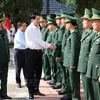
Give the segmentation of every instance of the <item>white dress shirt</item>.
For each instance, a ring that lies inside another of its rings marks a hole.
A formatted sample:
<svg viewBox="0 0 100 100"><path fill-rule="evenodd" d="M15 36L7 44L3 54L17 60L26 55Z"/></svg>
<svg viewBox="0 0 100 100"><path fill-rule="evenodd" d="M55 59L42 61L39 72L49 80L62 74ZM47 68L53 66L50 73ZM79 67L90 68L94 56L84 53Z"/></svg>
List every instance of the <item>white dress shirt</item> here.
<svg viewBox="0 0 100 100"><path fill-rule="evenodd" d="M8 37L9 40L9 44L11 40L10 36L11 32L7 29L6 28Z"/></svg>
<svg viewBox="0 0 100 100"><path fill-rule="evenodd" d="M14 49L26 49L25 34L25 32L23 32L19 29L18 29L15 35L14 42Z"/></svg>
<svg viewBox="0 0 100 100"><path fill-rule="evenodd" d="M45 48L45 49L50 47L50 44L42 40L42 34L41 34L39 26L37 27L32 24L34 23L31 23L27 28L25 32L26 46L26 48L34 49L38 49L36 50L41 49Z"/></svg>

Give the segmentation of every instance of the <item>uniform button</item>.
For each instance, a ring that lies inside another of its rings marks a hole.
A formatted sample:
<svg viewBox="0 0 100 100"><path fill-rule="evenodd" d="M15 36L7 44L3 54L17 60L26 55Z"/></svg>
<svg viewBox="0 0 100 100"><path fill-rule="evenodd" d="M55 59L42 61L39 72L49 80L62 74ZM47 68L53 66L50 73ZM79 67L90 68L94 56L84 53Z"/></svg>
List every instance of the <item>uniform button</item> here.
<svg viewBox="0 0 100 100"><path fill-rule="evenodd" d="M92 48L91 49L92 51Z"/></svg>
<svg viewBox="0 0 100 100"><path fill-rule="evenodd" d="M90 54L89 57L91 56Z"/></svg>
<svg viewBox="0 0 100 100"><path fill-rule="evenodd" d="M98 68L98 66L94 66L97 68Z"/></svg>

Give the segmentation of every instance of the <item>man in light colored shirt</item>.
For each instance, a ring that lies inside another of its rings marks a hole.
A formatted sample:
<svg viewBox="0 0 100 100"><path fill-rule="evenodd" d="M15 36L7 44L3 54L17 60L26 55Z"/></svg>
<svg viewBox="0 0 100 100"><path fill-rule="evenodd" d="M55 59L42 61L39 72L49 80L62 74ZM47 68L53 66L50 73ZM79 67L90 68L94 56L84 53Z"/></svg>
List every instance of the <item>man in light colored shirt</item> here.
<svg viewBox="0 0 100 100"><path fill-rule="evenodd" d="M22 21L24 22L20 22L20 26L15 35L14 44L14 58L15 62L16 74L16 79L17 87L20 88L21 88L21 80L20 76L21 68L23 68L24 79L25 77L25 52L26 46L25 37L25 33L24 33L26 29L26 22Z"/></svg>
<svg viewBox="0 0 100 100"><path fill-rule="evenodd" d="M29 16L31 20L31 23L27 28L25 32L26 46L27 47L26 52L26 67L27 73L26 71L27 75L27 85L29 93L29 99L34 99L34 96L35 94L42 95L39 90L39 86L42 70L42 49L46 49L48 48L52 49L52 50L56 48L57 47L53 44L50 44L42 40L42 34L41 34L39 26L40 22L40 17L38 13L31 13ZM34 75L35 73L35 77Z"/></svg>

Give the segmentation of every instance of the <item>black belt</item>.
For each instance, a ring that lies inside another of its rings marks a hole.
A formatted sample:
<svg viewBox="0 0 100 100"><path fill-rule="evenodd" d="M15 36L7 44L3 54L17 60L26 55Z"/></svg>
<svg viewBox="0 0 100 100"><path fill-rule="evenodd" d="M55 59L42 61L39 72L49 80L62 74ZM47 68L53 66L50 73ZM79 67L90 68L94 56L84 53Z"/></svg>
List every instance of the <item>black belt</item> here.
<svg viewBox="0 0 100 100"><path fill-rule="evenodd" d="M31 49L31 50L39 52L43 51L40 49Z"/></svg>
<svg viewBox="0 0 100 100"><path fill-rule="evenodd" d="M17 48L14 50L25 51L25 49L17 49Z"/></svg>
<svg viewBox="0 0 100 100"><path fill-rule="evenodd" d="M27 49L40 52L41 51L43 50L41 49L33 49L27 48Z"/></svg>

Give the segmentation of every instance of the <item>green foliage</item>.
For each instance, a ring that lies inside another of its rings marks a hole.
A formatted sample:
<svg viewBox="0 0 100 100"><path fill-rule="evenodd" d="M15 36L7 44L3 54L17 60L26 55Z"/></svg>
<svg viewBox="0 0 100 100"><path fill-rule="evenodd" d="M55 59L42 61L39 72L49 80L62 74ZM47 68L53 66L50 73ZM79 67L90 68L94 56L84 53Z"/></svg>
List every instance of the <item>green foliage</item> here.
<svg viewBox="0 0 100 100"><path fill-rule="evenodd" d="M15 24L16 23L21 20L30 21L28 20L29 16L28 18L29 13L34 11L35 8L39 13L42 9L42 0L0 0L0 9L1 11L5 11L6 13L7 14L11 16L14 20Z"/></svg>
<svg viewBox="0 0 100 100"><path fill-rule="evenodd" d="M66 0L66 6L70 9L74 10L75 11L77 7L76 0Z"/></svg>
<svg viewBox="0 0 100 100"><path fill-rule="evenodd" d="M83 15L84 13L84 9L87 8L90 10L93 8L95 8L99 10L100 10L100 0L77 0L77 2L76 2L78 6L77 7L77 12L79 15Z"/></svg>

